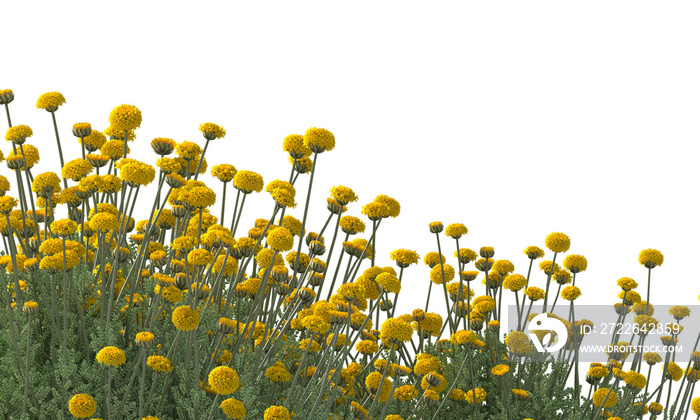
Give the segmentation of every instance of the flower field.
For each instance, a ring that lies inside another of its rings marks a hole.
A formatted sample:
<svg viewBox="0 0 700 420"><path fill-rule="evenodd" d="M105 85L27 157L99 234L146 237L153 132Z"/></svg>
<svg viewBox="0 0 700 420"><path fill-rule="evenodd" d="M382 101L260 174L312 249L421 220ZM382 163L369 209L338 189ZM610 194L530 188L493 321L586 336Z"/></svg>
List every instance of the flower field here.
<svg viewBox="0 0 700 420"><path fill-rule="evenodd" d="M4 246L0 262L3 282L0 317L0 416L9 419L312 419L316 420L499 419L700 419L700 398L693 393L700 374L699 337L682 337L683 320L691 314L687 307L671 307L674 323L664 325L667 336L648 335L659 324L649 297L654 271L665 259L659 250L645 248L629 266L642 266L648 276L640 283L624 276L617 281L620 291L614 322L634 322L633 344L613 333L606 358L590 365L578 361L592 321L577 317L576 300L587 290L576 285L577 276L586 275L587 258L569 252L571 238L554 231L512 258L528 261L528 272L516 273L513 263L490 247L464 248L469 229L463 224L434 222L422 227L434 236L433 251L422 256L410 249L381 249L382 222L400 217L400 202L384 194L362 205L351 187L335 185L323 204L311 199L317 163L335 148L335 137L329 130L313 127L282 139L280 152L289 155L288 178L268 181L239 162L208 166L205 155L227 139L225 128L213 123L199 124L200 142L151 138L152 156L135 156L129 147L143 121L136 105L118 105L108 116L109 126L102 132L83 122L73 123L71 133L58 128L65 97L56 91L40 95L36 105L43 118L52 118L54 140L32 145L34 133L28 125L12 125L13 91L0 89L0 101L7 117L6 143L0 156L6 167L0 176L0 230ZM418 264L430 266L430 278L424 282L425 305L404 314L396 311L405 271ZM672 347L682 339L692 352L687 368L681 367L671 355L618 350L646 343L648 338ZM239 224L251 199L270 207L251 227ZM563 325L567 337L548 329L527 331L527 325L540 315ZM41 157L56 155L56 172L35 171ZM307 217L311 206L326 205L327 217L318 221ZM63 148L80 147L81 158L64 161ZM507 305L516 305L517 320L504 321ZM218 183L209 185L197 179L208 171ZM552 314L555 306L568 309L565 318ZM428 312L429 302L439 302L440 312ZM537 349L561 343L556 353ZM662 379L652 384L652 371ZM296 193L303 184L306 196Z"/></svg>

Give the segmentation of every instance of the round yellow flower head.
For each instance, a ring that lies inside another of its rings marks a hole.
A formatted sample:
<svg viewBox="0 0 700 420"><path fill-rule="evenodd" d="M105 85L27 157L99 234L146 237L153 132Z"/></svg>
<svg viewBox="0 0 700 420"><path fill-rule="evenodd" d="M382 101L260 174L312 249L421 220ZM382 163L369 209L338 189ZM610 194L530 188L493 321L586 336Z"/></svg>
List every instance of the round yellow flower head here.
<svg viewBox="0 0 700 420"><path fill-rule="evenodd" d="M191 161L202 153L200 146L195 143L188 141L183 141L177 145L176 149L177 155L187 161Z"/></svg>
<svg viewBox="0 0 700 420"><path fill-rule="evenodd" d="M264 420L290 420L290 415L288 409L283 406L271 406L265 410L264 415Z"/></svg>
<svg viewBox="0 0 700 420"><path fill-rule="evenodd" d="M96 409L96 403L93 397L88 394L75 394L69 401L69 410L71 414L75 417L80 418L86 418L90 417L95 413Z"/></svg>
<svg viewBox="0 0 700 420"><path fill-rule="evenodd" d="M62 178L70 179L77 182L84 177L90 174L94 169L92 165L87 160L80 158L69 161L65 164L62 169Z"/></svg>
<svg viewBox="0 0 700 420"><path fill-rule="evenodd" d="M639 257L639 263L649 269L662 265L664 258L660 251L653 249L645 249L640 252Z"/></svg>
<svg viewBox="0 0 700 420"><path fill-rule="evenodd" d="M216 124L212 123L202 123L199 127L199 131L204 135L205 139L210 140L218 139L222 138L226 135L226 131L220 126Z"/></svg>
<svg viewBox="0 0 700 420"><path fill-rule="evenodd" d="M189 305L184 305L178 307L174 309L172 315L172 319L173 323L177 329L184 331L190 331L194 329L198 326L199 322L199 313L195 310L191 309Z"/></svg>
<svg viewBox="0 0 700 420"><path fill-rule="evenodd" d="M695 415L700 415L700 397L697 397L693 399L691 405L691 409Z"/></svg>
<svg viewBox="0 0 700 420"><path fill-rule="evenodd" d="M270 232L267 236L267 244L274 250L280 252L285 252L291 250L294 242L294 238L291 232L287 229L283 227L279 227Z"/></svg>
<svg viewBox="0 0 700 420"><path fill-rule="evenodd" d="M229 367L225 366L220 366L215 368L209 373L208 380L210 386L217 394L224 395L230 394L236 391L239 387L239 378L237 372Z"/></svg>
<svg viewBox="0 0 700 420"><path fill-rule="evenodd" d="M547 248L556 253L567 252L570 246L570 238L566 235L562 233L558 232L554 232L547 235L545 240L545 244Z"/></svg>
<svg viewBox="0 0 700 420"><path fill-rule="evenodd" d="M59 107L65 103L65 98L61 93L57 92L48 92L41 95L38 99L36 105L37 109L43 109L49 112L55 112Z"/></svg>
<svg viewBox="0 0 700 420"><path fill-rule="evenodd" d="M12 197L7 196L3 196L1 197L0 198L0 213L6 214L10 214L15 207L16 207L18 203L16 199Z"/></svg>
<svg viewBox="0 0 700 420"><path fill-rule="evenodd" d="M302 135L291 134L286 137L283 141L283 150L288 153L292 159L299 159L303 158L312 154L312 151L304 143L304 136Z"/></svg>
<svg viewBox="0 0 700 420"><path fill-rule="evenodd" d="M606 408L611 407L617 403L618 398L617 393L609 388L600 388L596 391L595 391L592 397L593 402L596 407L601 407L601 405Z"/></svg>
<svg viewBox="0 0 700 420"><path fill-rule="evenodd" d="M141 112L136 106L123 104L114 108L110 113L109 118L109 122L111 126L118 130L133 130L140 127L142 120Z"/></svg>
<svg viewBox="0 0 700 420"><path fill-rule="evenodd" d="M5 105L11 103L14 99L14 94L12 90L10 89L0 89L0 105Z"/></svg>
<svg viewBox="0 0 700 420"><path fill-rule="evenodd" d="M6 132L5 137L6 141L10 141L17 145L23 144L27 139L33 135L33 131L29 126L25 125L17 125L19 126L10 127Z"/></svg>
<svg viewBox="0 0 700 420"><path fill-rule="evenodd" d="M147 366L151 367L154 371L159 372L165 372L165 373L173 371L173 366L169 359L165 357L157 355L153 356L149 356L147 360Z"/></svg>
<svg viewBox="0 0 700 420"><path fill-rule="evenodd" d="M623 277L617 280L617 285L621 287L623 291L629 291L636 288L638 286L637 282L632 279L628 277Z"/></svg>
<svg viewBox="0 0 700 420"><path fill-rule="evenodd" d="M495 376L502 376L509 372L509 366L505 364L501 364L492 368L491 373Z"/></svg>
<svg viewBox="0 0 700 420"><path fill-rule="evenodd" d="M211 170L211 175L215 178L224 183L232 181L237 171L237 170L233 165L227 164L220 164L218 165L214 165Z"/></svg>
<svg viewBox="0 0 700 420"><path fill-rule="evenodd" d="M380 339L389 343L396 344L400 342L406 342L410 340L413 332L413 329L409 323L399 318L390 318L382 323L380 333Z"/></svg>
<svg viewBox="0 0 700 420"><path fill-rule="evenodd" d="M458 239L462 236L468 234L468 229L461 223L455 223L448 225L445 229L445 235L454 239Z"/></svg>
<svg viewBox="0 0 700 420"><path fill-rule="evenodd" d="M246 170L239 170L235 175L233 179L233 184L235 188L246 194L253 192L253 191L258 192L262 191L264 182L262 176L254 172Z"/></svg>
<svg viewBox="0 0 700 420"><path fill-rule="evenodd" d="M226 415L228 419L244 419L246 416L246 409L244 405L241 401L231 398L227 398L219 405L224 415Z"/></svg>
<svg viewBox="0 0 700 420"><path fill-rule="evenodd" d="M339 186L335 186L330 189L331 197L337 201L341 205L346 205L359 199L353 190L347 187L341 185Z"/></svg>
<svg viewBox="0 0 700 420"><path fill-rule="evenodd" d="M60 237L66 237L71 235L76 232L77 228L77 223L69 219L61 219L55 221L51 223L51 231Z"/></svg>
<svg viewBox="0 0 700 420"><path fill-rule="evenodd" d="M313 152L316 153L320 153L332 150L335 146L335 136L329 131L322 128L310 127L305 133L303 137L303 144Z"/></svg>
<svg viewBox="0 0 700 420"><path fill-rule="evenodd" d="M584 256L575 254L571 254L566 257L563 262L563 266L572 273L577 273L585 271L587 267L587 261Z"/></svg>
<svg viewBox="0 0 700 420"><path fill-rule="evenodd" d="M532 260L540 258L544 256L544 252L541 248L534 246L530 246L525 249L524 253L528 256L528 258Z"/></svg>
<svg viewBox="0 0 700 420"><path fill-rule="evenodd" d="M574 286L568 286L564 288L563 288L561 292L561 297L566 300L572 301L576 299L581 295L581 291L578 287Z"/></svg>
<svg viewBox="0 0 700 420"><path fill-rule="evenodd" d="M117 366L125 363L126 359L124 352L120 349L114 346L108 346L103 348L97 353L96 358L98 362L110 367Z"/></svg>

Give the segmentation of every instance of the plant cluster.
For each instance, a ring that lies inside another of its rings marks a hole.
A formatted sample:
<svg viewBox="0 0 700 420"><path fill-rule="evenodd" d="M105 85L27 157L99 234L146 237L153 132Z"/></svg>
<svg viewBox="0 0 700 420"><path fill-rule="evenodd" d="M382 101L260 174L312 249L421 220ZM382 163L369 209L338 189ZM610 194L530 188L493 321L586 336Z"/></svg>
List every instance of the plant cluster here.
<svg viewBox="0 0 700 420"><path fill-rule="evenodd" d="M435 249L421 260L431 268L425 306L407 314L395 313L405 271L422 259L410 248L379 253L377 238L381 224L400 215L400 202L383 194L361 207L362 218L348 214L358 196L350 187L334 186L325 202L329 214L324 221L307 220L318 160L336 146L333 133L318 127L286 137L281 145L291 164L289 179L264 182L262 175L226 163L213 166L210 173L221 185L207 185L197 178L208 169L205 155L210 143L225 137L226 131L215 123L200 124L205 145L159 137L151 140L155 166L132 157L128 146L142 122L141 112L133 105L119 105L109 114L109 127L102 133L87 123L74 123L71 134L79 140L82 158L64 162L56 114L66 99L57 91L41 95L36 106L52 115L61 172L31 172L39 161L39 149L27 142L34 134L28 125L13 126L10 116L11 90L0 90L9 128L5 136L13 150L4 158L9 176L0 175L0 232L5 250L0 260L3 295L0 316L0 414L13 419L262 419L266 420L311 419L598 419L685 418L691 411L700 417L700 398L692 398L700 373L696 340L688 369L682 369L667 354L626 352L619 336L613 336L606 359L580 373L579 350L591 321L576 318L575 301L582 295L575 278L587 269L586 257L569 253L559 266L556 259L570 250L569 236L552 232L543 243L553 256L539 263L540 281L531 268L546 252L535 245L523 250L530 264L526 275L516 273L512 261L496 259L493 247L482 247L477 251L459 245L469 230L462 224L429 223L428 229L435 237ZM647 269L647 295L644 301L631 277L618 280L621 301L615 305L618 323L634 315L636 344L644 344L657 322L649 298L652 269L663 264L663 254L648 248L639 254L639 263ZM556 331L534 330L543 346L566 340L560 351L550 354L537 351L525 328L535 317L556 318L567 328L567 337L556 337ZM271 210L249 227L238 226L248 198L265 191ZM675 345L690 309L678 306L670 310L676 321L660 339L666 345ZM517 305L518 322L502 332L502 308L512 296ZM662 381L650 393L651 368L662 369ZM306 197L296 197L301 175L309 177ZM431 297L445 304L442 313L427 312ZM148 187L153 191L150 209L137 201ZM568 306L568 318L551 314L558 303ZM301 220L287 213L302 202ZM389 256L391 267L374 264L381 256ZM220 215L211 213L221 189ZM226 200L230 187L236 197Z"/></svg>

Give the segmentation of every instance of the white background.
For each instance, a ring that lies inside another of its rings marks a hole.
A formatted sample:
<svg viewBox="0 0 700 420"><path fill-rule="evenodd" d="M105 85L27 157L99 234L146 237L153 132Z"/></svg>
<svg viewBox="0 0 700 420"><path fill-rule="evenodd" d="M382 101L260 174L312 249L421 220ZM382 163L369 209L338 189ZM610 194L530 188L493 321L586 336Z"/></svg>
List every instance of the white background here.
<svg viewBox="0 0 700 420"><path fill-rule="evenodd" d="M14 124L30 124L36 134L28 141L40 148L41 161L33 172L60 171L50 114L34 106L43 92L60 91L68 101L56 114L67 160L80 156L78 143L69 131L73 123L85 121L104 131L110 110L121 103L136 104L144 115L133 149L134 157L153 164L156 157L147 145L155 136L205 143L198 130L199 123L212 121L225 127L228 136L209 145L208 164L226 163L263 174L265 182L288 177L289 165L281 146L284 137L317 125L335 133L337 148L320 156L311 201L310 230L318 231L326 217L325 202L330 186L343 184L354 189L361 201L350 205L350 214L360 216L361 206L383 193L401 202L401 215L383 222L378 234L378 265L389 265L389 251L398 248L414 249L422 256L436 249L435 237L428 232L428 222L465 223L470 232L460 243L466 247L494 246L497 259L511 259L518 273L526 274L528 261L522 250L531 244L544 248L545 235L556 230L571 236L570 252L585 255L590 267L576 279L583 291L581 303L614 303L618 277L629 276L640 282L640 292L646 298L646 270L636 260L642 248L658 248L665 256L664 265L652 271L652 304L695 304L700 290L697 274L699 224L696 205L700 77L698 2L597 1L401 2L179 2L155 3L121 1L109 4L96 2L2 3L2 52L0 56L0 89L12 88L17 97L10 107ZM398 313L423 306L428 284L428 268L422 264L406 269ZM273 201L265 192L249 197L239 235L258 217L269 217ZM308 175L297 182L299 207L290 213L301 219ZM142 192L139 219L145 218L152 198ZM452 264L453 241L440 238ZM544 275L536 269L532 284L544 287ZM430 309L445 310L439 294ZM220 182L203 177L219 195Z"/></svg>

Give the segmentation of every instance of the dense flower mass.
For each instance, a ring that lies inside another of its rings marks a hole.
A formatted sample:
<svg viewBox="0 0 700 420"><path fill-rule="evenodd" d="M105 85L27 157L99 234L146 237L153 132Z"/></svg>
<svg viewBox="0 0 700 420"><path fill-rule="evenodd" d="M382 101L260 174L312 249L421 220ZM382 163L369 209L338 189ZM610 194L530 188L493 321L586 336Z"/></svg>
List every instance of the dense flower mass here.
<svg viewBox="0 0 700 420"><path fill-rule="evenodd" d="M112 110L109 116L109 122L111 126L118 130L133 130L140 127L142 120L141 110L132 105L123 104L116 107Z"/></svg>
<svg viewBox="0 0 700 420"><path fill-rule="evenodd" d="M75 394L70 400L68 405L70 413L75 417L80 418L86 418L90 417L95 413L96 409L96 403L93 397L88 394Z"/></svg>
<svg viewBox="0 0 700 420"><path fill-rule="evenodd" d="M235 168L243 157L235 150L216 149L226 130L213 122L198 125L206 144L159 137L139 145L134 131L142 124L141 112L132 105L120 105L110 112L108 129L101 133L85 122L69 124L53 113L59 152L72 133L70 159L61 166L53 145L43 154L52 156L43 172L33 169L39 161L39 149L25 142L36 134L26 125L6 128L7 175L0 175L0 231L4 239L0 259L4 296L0 318L0 379L0 418L91 418L99 409L104 418L144 419L205 417L270 420L335 419L473 418L553 419L571 411L576 400L584 417L631 418L644 411L668 417L671 410L653 402L659 377L669 383L664 396L700 413L700 400L690 394L700 377L697 366L681 367L685 361L637 351L635 345L693 345L681 332L698 322L692 307L676 305L661 310L648 303L652 269L663 264L663 255L656 249L643 249L630 275L645 282L622 276L607 310L610 320L630 324L631 339L611 334L612 342L600 355L580 353L596 324L582 317L579 298L586 283L587 258L580 254L557 255L569 251L571 238L557 231L546 236L543 247L529 246L509 257L508 246L463 246L468 230L463 223L430 222L437 215L421 214L423 226L415 229L417 241L389 248L390 239L412 238L406 226L396 225L402 205L385 193L359 205L356 190L323 179L325 152L335 148L335 137L329 130L311 127L304 135L292 134L281 141L285 155L277 179L265 184L260 173ZM42 95L36 106L54 113L66 100L55 91ZM359 169L373 174L378 191L389 185L376 168L366 166L359 153ZM12 90L0 90L0 102L9 114L16 107ZM549 346L564 344L552 358L539 353L540 345ZM579 370L581 356L601 358ZM275 162L266 144L260 159ZM691 363L700 363L700 350L689 354ZM411 267L420 261L419 245L426 267ZM673 277L659 287L672 289ZM317 197L319 184L328 195ZM207 158L213 165L207 175Z"/></svg>
<svg viewBox="0 0 700 420"><path fill-rule="evenodd" d="M215 368L209 373L208 380L211 387L217 394L226 395L235 392L239 387L239 378L236 371L226 366L220 366Z"/></svg>
<svg viewBox="0 0 700 420"><path fill-rule="evenodd" d="M100 363L111 367L120 365L126 363L126 358L125 354L122 350L117 347L113 346L108 346L103 348L98 352L96 356L96 360Z"/></svg>

